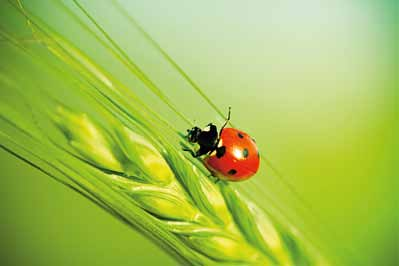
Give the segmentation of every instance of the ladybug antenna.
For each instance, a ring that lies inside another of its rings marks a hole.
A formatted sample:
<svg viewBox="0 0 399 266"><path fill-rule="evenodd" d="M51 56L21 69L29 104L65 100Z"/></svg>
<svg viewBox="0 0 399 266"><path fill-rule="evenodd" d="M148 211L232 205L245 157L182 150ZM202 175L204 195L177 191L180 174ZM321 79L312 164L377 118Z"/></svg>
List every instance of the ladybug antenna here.
<svg viewBox="0 0 399 266"><path fill-rule="evenodd" d="M229 106L228 111L229 109L228 114L227 121L231 120L230 119L231 111L231 106Z"/></svg>
<svg viewBox="0 0 399 266"><path fill-rule="evenodd" d="M220 136L223 130L227 125L230 120L231 114L231 107L229 106L227 118L225 122L221 128L220 131L219 136Z"/></svg>

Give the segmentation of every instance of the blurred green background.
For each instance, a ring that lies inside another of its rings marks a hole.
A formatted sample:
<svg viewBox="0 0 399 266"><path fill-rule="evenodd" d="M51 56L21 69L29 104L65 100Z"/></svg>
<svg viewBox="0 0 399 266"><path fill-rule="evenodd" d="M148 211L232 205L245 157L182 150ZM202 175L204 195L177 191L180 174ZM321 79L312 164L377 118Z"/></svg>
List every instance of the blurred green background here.
<svg viewBox="0 0 399 266"><path fill-rule="evenodd" d="M398 159L397 124L397 40L395 35L398 21L394 16L397 8L395 1L280 1L251 1L247 2L217 1L151 1L126 1L122 4L203 89L223 111L232 106L233 123L257 138L262 153L283 173L283 181L265 164L255 179L238 185L265 208L277 208L297 229L322 248L327 257L336 257L341 265L396 265L398 244L397 197ZM1 221L0 226L1 250L0 265L175 265L174 261L152 243L78 195L2 151L0 159L3 170L0 186ZM210 121L221 123L222 119L164 62L160 56L117 11L108 1L81 2L110 34L139 64L188 118L203 126ZM123 67L109 59L110 55L53 1L28 1L27 7L86 52L98 63L131 87L158 112L184 131L187 126L141 86ZM0 26L23 28L23 23L7 4L2 4ZM83 18L72 2L65 3L74 13ZM0 53L4 59L8 53L6 44L2 43ZM1 61L2 68L12 67L13 60ZM30 31L21 30L21 39Z"/></svg>

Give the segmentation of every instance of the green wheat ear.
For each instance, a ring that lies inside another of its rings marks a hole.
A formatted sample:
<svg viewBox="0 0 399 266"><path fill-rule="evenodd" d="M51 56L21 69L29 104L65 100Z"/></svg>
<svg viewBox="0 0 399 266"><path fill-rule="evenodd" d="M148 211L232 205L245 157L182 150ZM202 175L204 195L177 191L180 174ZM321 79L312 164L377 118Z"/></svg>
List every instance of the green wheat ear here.
<svg viewBox="0 0 399 266"><path fill-rule="evenodd" d="M156 223L166 228L170 234L176 235L189 248L216 262L237 263L260 265L296 265L290 254L290 250L285 245L280 233L266 214L252 203L246 200L226 183L216 184L208 179L204 173L170 145L161 145L159 141L151 142L148 137L125 127L116 120L112 121L110 126L111 132L103 128L92 120L85 114L77 113L59 106L53 119L56 125L63 133L74 154L81 159L102 170L101 178L115 190L128 196L132 203L138 205L140 209L156 219ZM144 130L136 125L137 131Z"/></svg>
<svg viewBox="0 0 399 266"><path fill-rule="evenodd" d="M36 50L27 48L5 30L0 32L18 54L28 62L34 61L44 73L57 79L58 83L50 85L34 86L27 83L10 82L5 76L0 75L0 83L11 92L22 96L17 99L25 104L13 106L1 99L1 127L0 136L2 147L39 168L44 172L76 190L118 218L149 236L186 265L210 265L215 264L238 265L327 265L317 252L303 240L225 182L216 183L207 177L209 173L199 163L176 147L171 139L178 138L179 133L166 123L137 97L132 90L111 76L86 55L40 20L18 5L13 5L27 21L35 36L48 50L49 59L44 59L36 54ZM80 105L62 98L65 89L77 100L82 100ZM32 116L26 116L26 105ZM55 61L63 67L53 66Z"/></svg>

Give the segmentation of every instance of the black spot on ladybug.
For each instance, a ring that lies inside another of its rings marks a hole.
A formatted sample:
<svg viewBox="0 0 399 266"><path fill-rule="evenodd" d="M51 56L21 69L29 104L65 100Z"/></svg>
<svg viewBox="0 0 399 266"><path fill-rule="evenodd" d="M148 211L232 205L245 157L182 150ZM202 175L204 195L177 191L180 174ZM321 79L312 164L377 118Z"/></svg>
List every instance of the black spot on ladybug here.
<svg viewBox="0 0 399 266"><path fill-rule="evenodd" d="M234 175L238 172L234 169L230 169L228 172L229 175Z"/></svg>
<svg viewBox="0 0 399 266"><path fill-rule="evenodd" d="M216 150L216 157L219 158L223 157L223 155L224 155L226 151L226 147L224 146L220 146L222 147L218 147Z"/></svg>
<svg viewBox="0 0 399 266"><path fill-rule="evenodd" d="M248 149L244 148L242 152L244 158L247 158L249 154Z"/></svg>
<svg viewBox="0 0 399 266"><path fill-rule="evenodd" d="M245 137L240 133L237 134L240 139L241 137L241 139Z"/></svg>

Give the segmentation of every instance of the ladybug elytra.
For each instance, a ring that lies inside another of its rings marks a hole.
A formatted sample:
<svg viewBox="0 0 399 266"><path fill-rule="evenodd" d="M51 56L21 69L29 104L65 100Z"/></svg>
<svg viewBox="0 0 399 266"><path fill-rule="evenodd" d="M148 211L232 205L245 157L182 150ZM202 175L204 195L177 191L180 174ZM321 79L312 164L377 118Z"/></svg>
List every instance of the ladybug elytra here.
<svg viewBox="0 0 399 266"><path fill-rule="evenodd" d="M207 125L204 129L194 127L188 130L187 138L189 142L199 144L199 149L195 152L186 148L185 150L190 152L195 157L204 156L203 160L202 160L207 169L216 177L223 180L234 181L242 181L248 179L256 173L259 167L260 159L258 149L254 139L244 132L234 128L225 128L230 118L230 107L229 109L228 118L218 133L217 127L211 123Z"/></svg>

